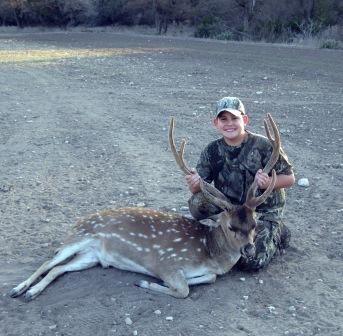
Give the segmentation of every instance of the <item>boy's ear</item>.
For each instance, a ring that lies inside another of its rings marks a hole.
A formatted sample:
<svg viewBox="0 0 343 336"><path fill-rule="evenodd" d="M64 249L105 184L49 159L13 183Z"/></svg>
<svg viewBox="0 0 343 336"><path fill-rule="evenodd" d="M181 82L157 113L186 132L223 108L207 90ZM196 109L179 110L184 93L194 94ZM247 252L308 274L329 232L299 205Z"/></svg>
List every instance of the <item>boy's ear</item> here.
<svg viewBox="0 0 343 336"><path fill-rule="evenodd" d="M243 121L245 126L249 123L249 119L248 115L243 115Z"/></svg>
<svg viewBox="0 0 343 336"><path fill-rule="evenodd" d="M212 122L214 127L217 128L218 120L218 118L213 118Z"/></svg>

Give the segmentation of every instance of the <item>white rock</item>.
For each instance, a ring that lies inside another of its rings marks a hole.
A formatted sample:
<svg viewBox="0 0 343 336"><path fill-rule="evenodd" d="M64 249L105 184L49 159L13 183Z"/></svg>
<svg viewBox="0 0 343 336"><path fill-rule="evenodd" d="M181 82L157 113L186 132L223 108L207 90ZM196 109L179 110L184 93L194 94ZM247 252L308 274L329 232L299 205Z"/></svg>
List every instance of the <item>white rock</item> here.
<svg viewBox="0 0 343 336"><path fill-rule="evenodd" d="M134 330L133 333L133 335L136 335L134 336L138 335L138 331L136 330Z"/></svg>
<svg viewBox="0 0 343 336"><path fill-rule="evenodd" d="M266 308L270 311L268 312L272 312L271 313L275 311L276 308L273 306L269 306Z"/></svg>
<svg viewBox="0 0 343 336"><path fill-rule="evenodd" d="M138 204L137 202L137 207L145 207L146 204L143 202L139 202Z"/></svg>
<svg viewBox="0 0 343 336"><path fill-rule="evenodd" d="M261 278L259 281L260 284L263 284L264 282Z"/></svg>
<svg viewBox="0 0 343 336"><path fill-rule="evenodd" d="M244 282L246 280L244 279L246 278L242 277L241 276L240 281Z"/></svg>
<svg viewBox="0 0 343 336"><path fill-rule="evenodd" d="M180 211L187 211L190 209L186 206L182 206L181 208L180 206Z"/></svg>
<svg viewBox="0 0 343 336"><path fill-rule="evenodd" d="M156 310L155 309L154 314L159 315L161 315L161 311L160 310Z"/></svg>
<svg viewBox="0 0 343 336"><path fill-rule="evenodd" d="M133 323L133 322L130 317L126 317L125 319L125 323L128 325L132 325Z"/></svg>
<svg viewBox="0 0 343 336"><path fill-rule="evenodd" d="M298 185L304 187L308 187L309 185L309 180L306 178L302 178L298 180Z"/></svg>
<svg viewBox="0 0 343 336"><path fill-rule="evenodd" d="M297 311L295 310L297 309L293 306L291 306L287 309L291 312Z"/></svg>
<svg viewBox="0 0 343 336"><path fill-rule="evenodd" d="M168 316L167 315L166 320L171 321L173 321L173 317L172 316Z"/></svg>

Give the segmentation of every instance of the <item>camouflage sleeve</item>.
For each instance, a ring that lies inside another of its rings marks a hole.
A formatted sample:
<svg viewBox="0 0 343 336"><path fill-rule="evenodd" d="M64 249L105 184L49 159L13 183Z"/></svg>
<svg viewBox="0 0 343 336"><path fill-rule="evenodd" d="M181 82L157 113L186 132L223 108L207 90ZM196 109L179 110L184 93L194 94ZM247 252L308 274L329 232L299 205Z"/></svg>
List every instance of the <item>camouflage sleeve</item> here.
<svg viewBox="0 0 343 336"><path fill-rule="evenodd" d="M293 169L291 164L290 163L286 154L281 147L279 158L274 167L275 170L278 175L282 174L287 175L289 175L293 174Z"/></svg>
<svg viewBox="0 0 343 336"><path fill-rule="evenodd" d="M213 170L211 166L211 161L210 159L208 147L206 147L202 152L199 159L197 164L196 169L201 178L205 180L206 182L210 183L214 180L213 174Z"/></svg>

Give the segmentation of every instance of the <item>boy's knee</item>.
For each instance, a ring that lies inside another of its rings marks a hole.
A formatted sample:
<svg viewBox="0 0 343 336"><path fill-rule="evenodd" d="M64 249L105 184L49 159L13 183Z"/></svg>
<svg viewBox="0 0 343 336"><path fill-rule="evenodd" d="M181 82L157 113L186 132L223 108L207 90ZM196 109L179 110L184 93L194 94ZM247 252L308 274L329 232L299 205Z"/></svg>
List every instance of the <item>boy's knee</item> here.
<svg viewBox="0 0 343 336"><path fill-rule="evenodd" d="M255 256L251 257L242 256L239 260L236 265L236 268L243 271L257 271L267 266L270 262L275 253L276 249L272 249L268 251L264 251L259 253L257 252Z"/></svg>

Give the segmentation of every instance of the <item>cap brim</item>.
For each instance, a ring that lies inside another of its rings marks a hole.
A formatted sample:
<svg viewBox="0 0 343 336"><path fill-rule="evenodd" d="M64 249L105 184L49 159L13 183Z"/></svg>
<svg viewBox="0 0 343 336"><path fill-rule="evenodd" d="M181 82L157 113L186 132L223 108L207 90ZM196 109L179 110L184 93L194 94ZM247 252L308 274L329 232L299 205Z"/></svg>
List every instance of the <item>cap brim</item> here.
<svg viewBox="0 0 343 336"><path fill-rule="evenodd" d="M224 108L224 109L219 110L216 115L217 118L220 113L225 111L230 113L236 116L241 116L244 114L241 111L233 109Z"/></svg>

